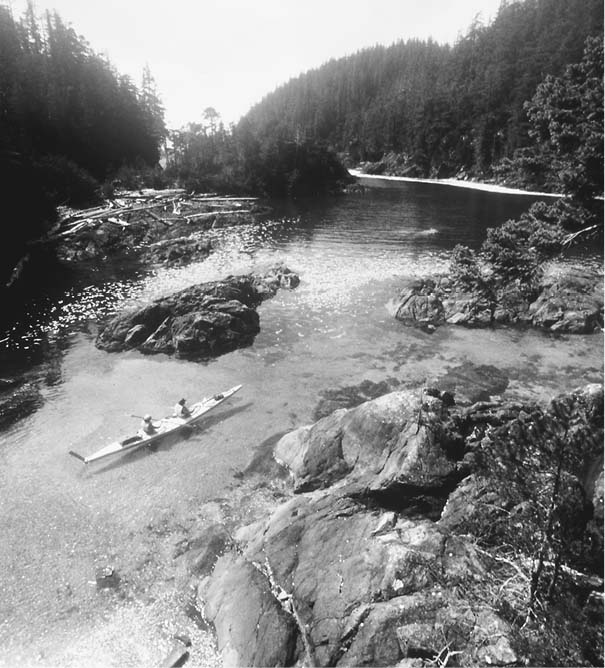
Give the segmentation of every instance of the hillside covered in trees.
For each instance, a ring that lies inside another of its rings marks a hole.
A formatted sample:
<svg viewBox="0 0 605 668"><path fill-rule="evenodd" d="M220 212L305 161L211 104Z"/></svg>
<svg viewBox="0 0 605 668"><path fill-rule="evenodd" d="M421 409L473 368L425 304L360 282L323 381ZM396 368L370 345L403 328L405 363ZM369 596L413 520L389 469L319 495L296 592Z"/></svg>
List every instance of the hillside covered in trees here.
<svg viewBox="0 0 605 668"><path fill-rule="evenodd" d="M41 234L53 216L55 205L89 203L96 195L99 183L110 177L123 165L152 165L158 162L161 141L165 133L162 108L150 72L145 70L140 90L128 77L120 75L105 58L93 52L87 42L65 23L57 13L47 13L42 19L37 17L31 2L24 16L17 20L8 6L0 5L0 175L6 197L3 202L4 213L11 227L0 254L0 279L3 285L9 278L12 268L23 252L25 243Z"/></svg>
<svg viewBox="0 0 605 668"><path fill-rule="evenodd" d="M503 0L495 20L487 27L476 21L454 46L437 44L433 41L407 40L388 47L376 46L326 64L293 79L266 97L247 114L236 130L242 135L254 135L260 143L277 140L323 142L347 158L351 164L367 161L379 161L389 153L393 170L411 176L451 176L462 171L478 176L490 176L495 165L530 143L528 118L523 106L547 75L560 76L568 64L581 61L586 37L603 35L603 0Z"/></svg>

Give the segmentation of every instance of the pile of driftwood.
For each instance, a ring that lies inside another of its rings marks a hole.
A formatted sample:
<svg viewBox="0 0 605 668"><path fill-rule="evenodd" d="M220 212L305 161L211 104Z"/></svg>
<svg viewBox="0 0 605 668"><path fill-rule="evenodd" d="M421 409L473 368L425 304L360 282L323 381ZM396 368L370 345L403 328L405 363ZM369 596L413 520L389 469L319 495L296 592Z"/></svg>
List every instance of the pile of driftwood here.
<svg viewBox="0 0 605 668"><path fill-rule="evenodd" d="M251 214L253 209L247 208L257 199L250 197L219 196L213 193L189 195L182 189L148 190L122 192L116 197L103 205L83 210L77 210L61 207L59 213L59 221L49 236L49 240L58 240L75 235L85 230L95 229L106 222L123 228L148 220L162 223L168 227L177 222L191 222L213 217L219 214Z"/></svg>

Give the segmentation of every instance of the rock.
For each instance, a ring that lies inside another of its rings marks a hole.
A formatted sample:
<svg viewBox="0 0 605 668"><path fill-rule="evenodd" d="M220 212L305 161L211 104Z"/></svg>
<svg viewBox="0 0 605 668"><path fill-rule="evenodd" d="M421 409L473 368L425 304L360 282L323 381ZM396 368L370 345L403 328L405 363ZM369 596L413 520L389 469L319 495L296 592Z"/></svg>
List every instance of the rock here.
<svg viewBox="0 0 605 668"><path fill-rule="evenodd" d="M296 647L296 627L292 617L285 612L272 593L269 581L251 562L240 556L231 553L220 558L203 594L204 611L207 619L214 624L220 653L225 666L292 666Z"/></svg>
<svg viewBox="0 0 605 668"><path fill-rule="evenodd" d="M271 269L264 275L231 276L224 280L195 285L167 297L161 298L142 308L132 310L114 317L101 329L96 342L97 347L111 352L134 348L146 353L162 353L175 354L182 357L213 357L250 344L260 330L258 313L254 310L263 300L274 295L280 287L295 287L300 279L286 267L280 265Z"/></svg>
<svg viewBox="0 0 605 668"><path fill-rule="evenodd" d="M489 326L492 322L493 301L483 291L470 292L456 288L443 300L444 316L447 323L452 324L459 324L472 327Z"/></svg>
<svg viewBox="0 0 605 668"><path fill-rule="evenodd" d="M603 328L603 278L601 274L572 267L562 276L547 276L536 291L528 294L527 287L516 281L494 287L493 292L486 287L470 290L467 286L453 282L449 277L438 275L431 278L413 278L405 281L395 308L395 317L407 325L417 325L423 327L435 327L444 323L477 327L484 327L496 324L523 326L533 326L555 332L579 333L591 333Z"/></svg>
<svg viewBox="0 0 605 668"><path fill-rule="evenodd" d="M269 564L276 584L291 595L292 606L302 625L282 628L283 640L294 646L292 634L301 636L303 629L316 665L393 665L406 658L433 658L447 645L463 654L461 658L470 664L491 640L481 631L487 609L475 606L460 593L452 595L457 583L483 580L486 574L473 545L462 538L444 535L431 521L412 522L401 518L384 523L380 511L372 511L348 498L332 494L314 498L298 497L279 508L244 548L243 556L227 555L220 559L209 583L207 598L208 614L216 618L216 601L234 597L247 608L245 617L237 612L235 625L229 630L224 622L220 625L219 646L247 642L248 658L265 645L265 639L256 625L267 605L264 600L255 603L249 591L259 576L252 563ZM507 623L492 613L498 624L498 639L507 642ZM223 653L223 659L231 659L228 665L242 665L242 650L236 655ZM295 660L305 659L299 638ZM461 610L465 611L465 625L461 634ZM476 646L467 639L481 636ZM376 526L383 526L383 531L375 533Z"/></svg>
<svg viewBox="0 0 605 668"><path fill-rule="evenodd" d="M438 377L432 381L436 386L454 394L456 405L469 405L481 401L489 401L492 396L503 394L508 386L509 380L506 374L493 365L476 365L470 362L466 362L460 365L451 368L443 375Z"/></svg>
<svg viewBox="0 0 605 668"><path fill-rule="evenodd" d="M436 289L436 283L431 279L414 279L407 282L401 291L395 317L406 324L427 325L435 325L442 324L445 320L445 312L439 293Z"/></svg>
<svg viewBox="0 0 605 668"><path fill-rule="evenodd" d="M401 382L395 378L389 378L380 382L374 382L366 379L356 386L349 386L331 390L326 390L320 393L322 398L315 408L313 414L313 420L316 421L330 414L339 408L350 408L370 400L391 392L401 385Z"/></svg>
<svg viewBox="0 0 605 668"><path fill-rule="evenodd" d="M488 508L499 526L508 521L507 538L512 541L525 520L522 497L517 504L507 492L511 482L500 478L506 452L516 466L532 472L528 503L538 502L543 508L552 484L552 434L573 433L589 447L584 492L593 499L601 494L602 467L593 462L592 454L602 454L603 386L590 385L554 399L547 407L482 401L468 408L453 406L449 393L430 387L422 393L394 392L350 409L341 409L280 439L275 451L292 469L296 491L305 490L277 508L269 518L235 531L237 547L220 557L199 591L208 618L215 624L219 648L226 665L312 665L327 666L395 665L412 666L454 659L457 665L517 665L532 659L530 642L535 634L507 621L525 614L533 552L520 557L512 545L503 553L501 540L495 542L495 559L486 549L487 532L499 530L482 511ZM577 642L577 627L551 623L551 610L540 618L547 643L556 631L571 663L582 665L582 642ZM530 459L517 459L531 434L540 439L538 427L545 429L545 450L529 448ZM577 497L571 495L564 508L575 523L586 522L585 509L571 507ZM480 448L489 465L474 471L466 458ZM415 502L412 497L441 497L440 519L433 507ZM569 459L566 485L583 464ZM571 604L572 594L565 584L565 607ZM602 616L594 615L596 629L601 627ZM519 647L527 648L528 657L518 655ZM410 503L416 503L417 512L409 513Z"/></svg>
<svg viewBox="0 0 605 668"><path fill-rule="evenodd" d="M536 326L553 331L581 334L591 333L603 328L603 277L595 273L585 271L575 270L575 271L543 285L540 295L529 307L532 323Z"/></svg>
<svg viewBox="0 0 605 668"><path fill-rule="evenodd" d="M283 437L275 447L275 458L288 467L294 479L294 490L299 492L328 487L340 481L346 482L349 493L360 492L397 497L401 506L412 498L427 501L446 495L458 477L457 458L462 455L459 435L441 423L447 411L440 399L426 396L422 403L418 392L401 391L388 394L349 410L338 410L309 427L303 427Z"/></svg>
<svg viewBox="0 0 605 668"><path fill-rule="evenodd" d="M120 584L120 577L113 567L109 566L105 566L97 569L95 574L96 584L98 589L117 589Z"/></svg>

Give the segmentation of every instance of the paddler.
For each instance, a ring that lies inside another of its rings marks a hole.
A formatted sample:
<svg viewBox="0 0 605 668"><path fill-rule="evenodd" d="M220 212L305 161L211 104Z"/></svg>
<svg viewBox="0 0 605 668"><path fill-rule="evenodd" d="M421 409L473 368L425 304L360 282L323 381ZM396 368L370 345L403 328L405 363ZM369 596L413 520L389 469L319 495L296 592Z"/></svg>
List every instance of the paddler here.
<svg viewBox="0 0 605 668"><path fill-rule="evenodd" d="M153 424L151 415L145 415L141 424L141 430L144 434L149 435L153 435L156 431L155 427Z"/></svg>
<svg viewBox="0 0 605 668"><path fill-rule="evenodd" d="M173 413L175 417L187 418L191 416L191 412L186 405L186 399L182 398L174 407Z"/></svg>

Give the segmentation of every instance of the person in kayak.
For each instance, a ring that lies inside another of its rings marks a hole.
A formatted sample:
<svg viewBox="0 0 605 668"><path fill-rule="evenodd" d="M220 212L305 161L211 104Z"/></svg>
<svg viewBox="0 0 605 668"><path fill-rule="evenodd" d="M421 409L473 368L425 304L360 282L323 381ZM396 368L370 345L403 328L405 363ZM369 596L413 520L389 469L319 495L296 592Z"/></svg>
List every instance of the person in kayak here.
<svg viewBox="0 0 605 668"><path fill-rule="evenodd" d="M173 412L175 417L179 417L186 418L191 416L191 412L186 405L186 399L182 398L175 406Z"/></svg>
<svg viewBox="0 0 605 668"><path fill-rule="evenodd" d="M141 424L141 430L144 435L151 435L155 433L156 429L152 422L152 416L148 414L145 415Z"/></svg>

